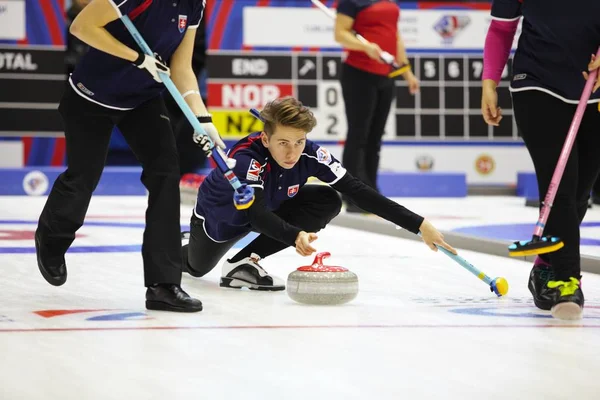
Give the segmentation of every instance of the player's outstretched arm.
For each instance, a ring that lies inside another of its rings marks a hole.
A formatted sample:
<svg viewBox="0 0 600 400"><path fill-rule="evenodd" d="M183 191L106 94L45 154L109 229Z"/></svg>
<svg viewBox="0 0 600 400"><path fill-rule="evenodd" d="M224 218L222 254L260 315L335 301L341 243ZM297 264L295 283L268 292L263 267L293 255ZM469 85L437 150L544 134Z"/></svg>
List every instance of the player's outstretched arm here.
<svg viewBox="0 0 600 400"><path fill-rule="evenodd" d="M359 207L367 211L377 215L415 234L421 234L423 241L433 250L437 250L435 244L439 245L456 254L456 250L454 249L443 240L443 235L430 223L421 216L382 195L358 179L347 173L341 179L331 186L348 197Z"/></svg>
<svg viewBox="0 0 600 400"><path fill-rule="evenodd" d="M260 188L255 188L255 200L252 206L246 211L250 221L250 223L254 230L290 246L295 247L297 253L303 256L309 256L317 250L310 244L317 239L316 233L302 231L301 229L288 223L271 211L267 210L264 195L264 191Z"/></svg>

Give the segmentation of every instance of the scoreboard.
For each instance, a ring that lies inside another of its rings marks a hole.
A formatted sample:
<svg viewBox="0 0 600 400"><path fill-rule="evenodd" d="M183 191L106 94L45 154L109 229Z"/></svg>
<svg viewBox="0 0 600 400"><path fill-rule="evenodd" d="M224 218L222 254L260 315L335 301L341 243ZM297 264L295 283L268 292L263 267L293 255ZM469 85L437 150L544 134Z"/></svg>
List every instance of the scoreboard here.
<svg viewBox="0 0 600 400"><path fill-rule="evenodd" d="M394 101L387 120L380 162L380 171L408 173L465 173L468 185L515 185L517 174L524 171L533 171L533 166L516 128L508 86L512 71L512 61L508 60L498 90L499 102L504 118L498 127L488 126L482 118L480 108L482 84L484 40L491 21L489 2L402 2L399 27L415 74L421 82L421 91L412 97L402 77L396 77ZM308 138L326 146L337 157L341 157L347 132L347 124L340 80L343 52L334 39L333 22L308 1L278 0L237 0L207 2L207 67L208 105L218 130L230 142L263 126L248 112L249 108L262 108L266 102L281 96L292 95L298 98L316 114L318 124ZM337 0L321 0L328 8L336 9Z"/></svg>
<svg viewBox="0 0 600 400"><path fill-rule="evenodd" d="M347 130L341 86L339 82L343 52L308 52L211 50L208 59L208 101L217 129L226 136L238 137L260 129L260 124L247 112L249 108L262 108L267 101L286 95L293 95L312 109L319 123L311 135L312 140L344 140ZM415 74L421 82L420 92L413 96L402 78L395 79L395 99L387 121L384 139L388 141L427 140L443 141L447 140L456 141L483 140L519 141L512 115L511 97L508 88L512 59L506 66L498 89L499 101L504 117L499 127L491 127L484 123L480 110L483 58L481 52L467 53L444 53L440 54L430 53L408 54Z"/></svg>

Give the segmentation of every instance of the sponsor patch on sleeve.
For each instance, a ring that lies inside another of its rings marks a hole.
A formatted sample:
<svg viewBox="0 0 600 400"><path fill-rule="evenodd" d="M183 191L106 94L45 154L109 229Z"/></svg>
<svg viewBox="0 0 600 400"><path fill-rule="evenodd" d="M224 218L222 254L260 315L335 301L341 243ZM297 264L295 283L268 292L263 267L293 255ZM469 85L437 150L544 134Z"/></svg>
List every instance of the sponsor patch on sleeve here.
<svg viewBox="0 0 600 400"><path fill-rule="evenodd" d="M260 181L261 164L257 161L254 159L252 159L249 166L248 171L247 169L246 179L250 181Z"/></svg>
<svg viewBox="0 0 600 400"><path fill-rule="evenodd" d="M317 158L319 162L327 165L331 163L332 159L330 152L325 148L320 146L317 150Z"/></svg>

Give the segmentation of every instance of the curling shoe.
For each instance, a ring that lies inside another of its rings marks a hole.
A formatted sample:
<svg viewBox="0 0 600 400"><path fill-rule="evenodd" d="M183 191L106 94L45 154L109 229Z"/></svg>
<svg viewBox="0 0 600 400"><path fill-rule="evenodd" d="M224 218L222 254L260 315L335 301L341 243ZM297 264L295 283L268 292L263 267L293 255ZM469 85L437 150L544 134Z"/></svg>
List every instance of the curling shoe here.
<svg viewBox="0 0 600 400"><path fill-rule="evenodd" d="M528 287L533 297L534 304L540 309L545 310L550 310L554 304L554 297L551 289L547 287L548 282L555 279L555 276L553 271L551 265L545 262L539 257L537 257L531 270L529 278Z"/></svg>
<svg viewBox="0 0 600 400"><path fill-rule="evenodd" d="M285 285L282 280L267 273L259 263L260 257L252 252L251 257L247 257L237 262L231 262L227 259L222 266L222 276L220 282L221 287L241 289L245 287L252 290L271 291L278 291L285 290Z"/></svg>
<svg viewBox="0 0 600 400"><path fill-rule="evenodd" d="M201 301L193 298L186 293L181 287L180 285L172 284L156 284L147 288L146 297L146 308L149 310L153 310L190 313L202 311L203 307Z"/></svg>
<svg viewBox="0 0 600 400"><path fill-rule="evenodd" d="M584 303L584 296L581 288L581 284L580 280L573 277L570 277L568 282L562 281L549 281L547 285L552 292L554 299L554 304L551 309L552 317L563 320L578 320L582 318Z"/></svg>
<svg viewBox="0 0 600 400"><path fill-rule="evenodd" d="M58 256L52 256L48 253L48 249L42 242L40 233L36 230L35 237L35 243L37 262L39 270L46 281L52 285L57 286L63 285L67 279L67 270L64 255Z"/></svg>

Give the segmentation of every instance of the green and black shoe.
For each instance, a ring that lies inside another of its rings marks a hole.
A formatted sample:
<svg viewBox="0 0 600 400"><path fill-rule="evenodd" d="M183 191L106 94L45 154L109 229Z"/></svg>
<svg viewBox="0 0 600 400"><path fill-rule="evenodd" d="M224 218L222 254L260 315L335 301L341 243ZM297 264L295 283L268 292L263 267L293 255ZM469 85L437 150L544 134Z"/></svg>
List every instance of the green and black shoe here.
<svg viewBox="0 0 600 400"><path fill-rule="evenodd" d="M573 277L570 277L568 282L562 281L549 281L547 285L551 291L554 299L554 304L551 309L552 317L563 320L577 320L582 318L584 303L584 296L581 287L581 281Z"/></svg>

